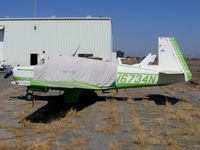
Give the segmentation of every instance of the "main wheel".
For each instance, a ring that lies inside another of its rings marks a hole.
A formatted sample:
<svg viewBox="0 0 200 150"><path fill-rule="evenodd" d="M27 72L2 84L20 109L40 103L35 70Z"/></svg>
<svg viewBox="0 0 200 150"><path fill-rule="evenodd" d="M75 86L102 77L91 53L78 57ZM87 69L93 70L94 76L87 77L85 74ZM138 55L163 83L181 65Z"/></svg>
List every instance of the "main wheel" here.
<svg viewBox="0 0 200 150"><path fill-rule="evenodd" d="M27 101L33 101L34 97L32 93L27 93L26 98Z"/></svg>

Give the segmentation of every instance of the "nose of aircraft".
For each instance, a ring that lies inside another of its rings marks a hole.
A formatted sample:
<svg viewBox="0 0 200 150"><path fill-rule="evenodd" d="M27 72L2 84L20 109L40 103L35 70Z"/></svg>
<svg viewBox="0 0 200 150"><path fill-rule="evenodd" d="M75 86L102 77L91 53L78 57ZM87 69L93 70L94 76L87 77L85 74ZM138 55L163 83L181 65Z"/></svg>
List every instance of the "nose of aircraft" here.
<svg viewBox="0 0 200 150"><path fill-rule="evenodd" d="M11 67L9 67L5 69L6 75L5 73L4 79L6 79L10 77L13 73L13 68Z"/></svg>

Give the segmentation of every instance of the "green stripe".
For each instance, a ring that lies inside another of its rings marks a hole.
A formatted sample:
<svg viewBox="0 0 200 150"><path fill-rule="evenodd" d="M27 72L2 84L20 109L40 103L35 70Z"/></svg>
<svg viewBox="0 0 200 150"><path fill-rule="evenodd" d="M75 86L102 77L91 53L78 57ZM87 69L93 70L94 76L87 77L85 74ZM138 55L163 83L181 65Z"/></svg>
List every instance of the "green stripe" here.
<svg viewBox="0 0 200 150"><path fill-rule="evenodd" d="M121 84L117 84L116 88L118 89L131 88L144 87L159 86L156 84L129 84L119 83Z"/></svg>
<svg viewBox="0 0 200 150"><path fill-rule="evenodd" d="M32 78L28 78L22 77L24 78L20 77L14 77L13 76L14 80L19 81L28 81L32 80Z"/></svg>
<svg viewBox="0 0 200 150"><path fill-rule="evenodd" d="M31 69L16 69L19 71L34 71Z"/></svg>
<svg viewBox="0 0 200 150"><path fill-rule="evenodd" d="M63 89L72 88L74 87L78 89L78 88L82 89L99 90L113 89L120 88L118 89L124 88L128 88L143 87L156 86L156 84L125 84L121 83L116 85L114 84L108 87L100 87L84 83L72 81L67 81L51 82L44 82L32 80L31 78L27 78L15 77L13 78L17 81L30 81L30 86L33 87L37 88L38 87L44 87L52 89Z"/></svg>
<svg viewBox="0 0 200 150"><path fill-rule="evenodd" d="M180 61L182 66L184 70L184 72L188 80L191 80L192 79L192 75L186 62L183 56L177 43L175 38L173 37L174 38L170 38L170 41L173 47L174 48L179 60Z"/></svg>
<svg viewBox="0 0 200 150"><path fill-rule="evenodd" d="M30 86L35 87L45 87L57 89L72 88L88 89L95 90L110 89L115 88L114 86L106 87L101 87L85 83L74 81L49 81L45 82L33 80L30 78L24 78L18 77L14 77L14 80L19 81L30 81Z"/></svg>

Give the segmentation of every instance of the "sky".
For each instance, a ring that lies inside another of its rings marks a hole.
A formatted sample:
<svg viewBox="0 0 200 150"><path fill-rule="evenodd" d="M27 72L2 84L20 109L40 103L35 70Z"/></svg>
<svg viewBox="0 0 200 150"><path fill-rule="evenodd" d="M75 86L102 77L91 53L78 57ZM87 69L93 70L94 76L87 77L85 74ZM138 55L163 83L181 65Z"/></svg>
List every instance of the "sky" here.
<svg viewBox="0 0 200 150"><path fill-rule="evenodd" d="M158 37L169 36L175 37L185 57L200 57L200 0L36 0L36 17L49 17L53 16L62 17L80 17L91 16L96 17L100 16L112 18L113 40L113 51L119 50L124 51L126 55L143 56L150 52L156 53L158 48ZM34 0L0 0L1 4L0 15L1 18L8 17L34 17Z"/></svg>

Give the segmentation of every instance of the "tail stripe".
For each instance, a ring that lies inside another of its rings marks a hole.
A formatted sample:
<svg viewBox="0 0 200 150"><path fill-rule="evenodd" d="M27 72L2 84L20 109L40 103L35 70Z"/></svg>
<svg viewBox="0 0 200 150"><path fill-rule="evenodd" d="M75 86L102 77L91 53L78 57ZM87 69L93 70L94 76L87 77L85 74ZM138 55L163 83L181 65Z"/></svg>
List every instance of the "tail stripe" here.
<svg viewBox="0 0 200 150"><path fill-rule="evenodd" d="M184 72L187 78L187 80L191 80L192 79L192 75L186 62L183 56L177 43L175 38L170 38L170 41L173 47L174 48L179 60L180 61L182 66L183 66Z"/></svg>

